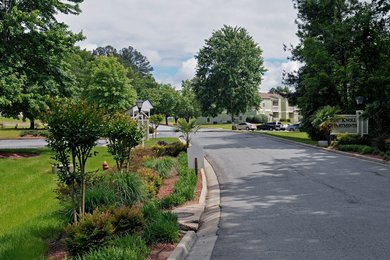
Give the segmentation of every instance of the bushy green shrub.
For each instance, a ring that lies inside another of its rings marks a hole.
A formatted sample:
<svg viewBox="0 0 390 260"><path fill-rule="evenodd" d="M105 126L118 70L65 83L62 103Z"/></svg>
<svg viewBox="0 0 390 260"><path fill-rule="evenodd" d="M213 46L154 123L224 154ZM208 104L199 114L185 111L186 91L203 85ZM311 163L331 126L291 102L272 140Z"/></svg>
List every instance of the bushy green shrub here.
<svg viewBox="0 0 390 260"><path fill-rule="evenodd" d="M108 149L109 153L111 153L116 162L117 168L120 169L124 168L128 168L130 162L130 158L131 150L135 147L142 142L143 133L139 128L137 122L132 119L128 116L124 114L120 113L115 114L111 115L106 119L107 122L104 135L109 139Z"/></svg>
<svg viewBox="0 0 390 260"><path fill-rule="evenodd" d="M365 139L358 135L344 134L338 134L337 137L337 144L342 145L351 145L353 144L362 145L366 144L366 140Z"/></svg>
<svg viewBox="0 0 390 260"><path fill-rule="evenodd" d="M96 211L92 214L87 213L80 218L79 222L71 225L66 228L66 232L68 236L65 240L68 250L72 255L76 255L81 254L95 248L108 244L113 237L115 231L115 227L112 223L114 218L111 213L107 211L103 212Z"/></svg>
<svg viewBox="0 0 390 260"><path fill-rule="evenodd" d="M162 179L158 173L154 170L149 168L141 168L137 170L137 173L144 179L144 183L147 190L151 197L155 197L158 193L162 184Z"/></svg>
<svg viewBox="0 0 390 260"><path fill-rule="evenodd" d="M122 207L108 209L101 211L97 209L91 214L86 214L80 218L79 222L68 226L66 229L67 237L65 242L69 251L72 255L79 255L102 246L107 245L118 235L128 233L140 233L143 229L146 223L142 212L139 206L128 207L126 206L120 206Z"/></svg>
<svg viewBox="0 0 390 260"><path fill-rule="evenodd" d="M147 198L147 193L145 188L143 179L138 174L124 171L120 171L107 176L107 180L109 181L111 187L116 191L118 202L122 204L130 206L138 202L144 202Z"/></svg>
<svg viewBox="0 0 390 260"><path fill-rule="evenodd" d="M174 213L168 212L157 211L149 221L144 231L144 238L148 244L165 243L172 243L177 242L179 235L179 226L177 221L177 217Z"/></svg>
<svg viewBox="0 0 390 260"><path fill-rule="evenodd" d="M187 148L186 145L179 141L166 145L162 146L160 145L156 145L152 147L153 151L159 156L168 156L177 157L179 153L184 152L185 152Z"/></svg>
<svg viewBox="0 0 390 260"><path fill-rule="evenodd" d="M338 150L345 151L350 151L359 153L364 154L373 154L383 156L385 156L385 153L374 147L372 147L364 145L355 145L352 144L348 145L339 145L337 146Z"/></svg>
<svg viewBox="0 0 390 260"><path fill-rule="evenodd" d="M164 198L160 202L160 207L166 209L171 208L177 206L194 197L195 193L195 188L197 181L197 176L194 171L188 168L188 162L186 153L181 153L178 158L179 166L179 180L175 184L173 191L170 195Z"/></svg>
<svg viewBox="0 0 390 260"><path fill-rule="evenodd" d="M148 168L155 170L160 176L160 177L164 178L164 179L169 177L173 168L174 167L176 162L174 158L170 157L161 157L159 158L151 158L147 160L144 161L143 165Z"/></svg>
<svg viewBox="0 0 390 260"><path fill-rule="evenodd" d="M246 122L252 123L253 121L253 116L247 116L246 118Z"/></svg>
<svg viewBox="0 0 390 260"><path fill-rule="evenodd" d="M144 240L137 236L129 235L120 238L114 241L111 246L104 247L98 250L93 250L87 254L79 258L81 260L108 260L106 259L115 260L142 260L147 258L149 254L149 250Z"/></svg>
<svg viewBox="0 0 390 260"><path fill-rule="evenodd" d="M145 224L145 220L142 212L139 206L128 207L126 206L122 206L118 208L114 208L110 211L113 216L112 222L115 228L115 233L118 234L126 233L126 232L134 234L135 233L139 233L143 228Z"/></svg>
<svg viewBox="0 0 390 260"><path fill-rule="evenodd" d="M257 124L261 123L265 123L268 122L268 118L267 116L263 114L261 114L253 116L252 124L253 123Z"/></svg>

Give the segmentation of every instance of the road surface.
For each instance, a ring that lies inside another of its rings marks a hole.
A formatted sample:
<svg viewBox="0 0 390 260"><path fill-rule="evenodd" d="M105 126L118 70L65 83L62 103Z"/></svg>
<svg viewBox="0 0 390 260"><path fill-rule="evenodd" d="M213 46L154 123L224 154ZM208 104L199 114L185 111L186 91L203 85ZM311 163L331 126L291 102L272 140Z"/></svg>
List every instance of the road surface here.
<svg viewBox="0 0 390 260"><path fill-rule="evenodd" d="M390 257L390 170L389 166L328 152L258 135L214 131L214 132L199 132L193 140L204 147L207 156L217 173L221 190L221 217L217 240L210 259L386 259Z"/></svg>

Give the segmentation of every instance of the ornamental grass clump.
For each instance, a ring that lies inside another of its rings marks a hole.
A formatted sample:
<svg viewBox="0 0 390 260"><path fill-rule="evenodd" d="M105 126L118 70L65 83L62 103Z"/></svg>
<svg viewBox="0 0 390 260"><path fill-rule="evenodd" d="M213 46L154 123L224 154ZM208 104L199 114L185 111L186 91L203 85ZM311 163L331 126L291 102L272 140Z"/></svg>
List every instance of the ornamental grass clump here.
<svg viewBox="0 0 390 260"><path fill-rule="evenodd" d="M87 254L77 259L81 260L104 260L108 259L113 260L134 260L147 259L149 253L149 249L144 241L141 237L133 235L127 235L117 239L117 240L113 241L111 245L98 249L92 250Z"/></svg>
<svg viewBox="0 0 390 260"><path fill-rule="evenodd" d="M170 175L172 170L176 163L175 159L171 157L162 157L158 158L151 158L147 160L146 159L143 163L144 167L150 168L154 170L164 179L168 178Z"/></svg>

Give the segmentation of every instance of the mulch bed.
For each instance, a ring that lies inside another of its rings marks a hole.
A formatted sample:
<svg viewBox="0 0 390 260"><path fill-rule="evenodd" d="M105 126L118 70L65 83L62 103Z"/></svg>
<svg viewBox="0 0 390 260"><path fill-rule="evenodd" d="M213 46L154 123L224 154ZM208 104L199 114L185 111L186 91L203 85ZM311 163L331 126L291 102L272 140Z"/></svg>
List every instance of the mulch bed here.
<svg viewBox="0 0 390 260"><path fill-rule="evenodd" d="M35 157L39 155L35 153L16 153L4 152L0 152L0 158L15 159L26 158Z"/></svg>

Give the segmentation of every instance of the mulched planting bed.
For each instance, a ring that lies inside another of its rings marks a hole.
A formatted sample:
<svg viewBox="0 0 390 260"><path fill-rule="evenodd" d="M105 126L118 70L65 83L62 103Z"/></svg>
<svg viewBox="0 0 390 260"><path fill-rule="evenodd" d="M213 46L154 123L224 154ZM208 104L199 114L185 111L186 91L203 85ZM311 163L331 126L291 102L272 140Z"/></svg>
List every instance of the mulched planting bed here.
<svg viewBox="0 0 390 260"><path fill-rule="evenodd" d="M4 152L0 152L0 158L14 159L27 158L34 157L38 156L38 154L32 153L20 153Z"/></svg>

